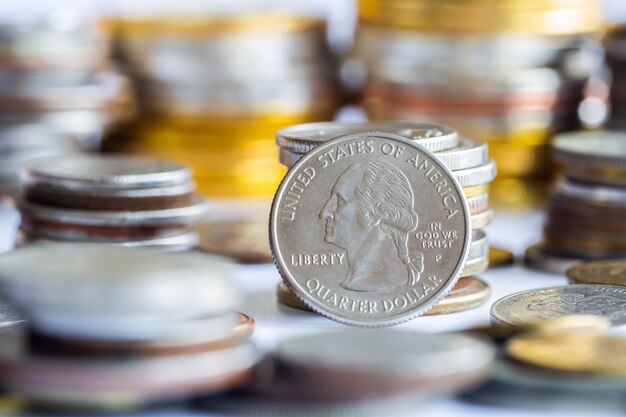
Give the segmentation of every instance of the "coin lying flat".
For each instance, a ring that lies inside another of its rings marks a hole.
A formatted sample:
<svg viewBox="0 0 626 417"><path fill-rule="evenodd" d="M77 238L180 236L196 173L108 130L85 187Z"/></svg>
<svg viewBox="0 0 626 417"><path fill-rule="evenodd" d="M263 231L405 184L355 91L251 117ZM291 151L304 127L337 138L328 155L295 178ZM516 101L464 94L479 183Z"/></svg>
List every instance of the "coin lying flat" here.
<svg viewBox="0 0 626 417"><path fill-rule="evenodd" d="M29 246L0 256L0 283L7 298L23 313L32 326L43 333L88 338L118 340L138 340L153 339L182 329L183 320L218 315L237 308L240 296L232 279L231 267L224 259L206 254L178 253L160 253L140 249L65 244ZM224 324L232 328L232 319Z"/></svg>
<svg viewBox="0 0 626 417"><path fill-rule="evenodd" d="M539 243L526 248L524 262L528 266L535 269L551 273L560 275L564 274L566 270L579 261L579 259L556 255L548 252L549 250L544 243Z"/></svg>
<svg viewBox="0 0 626 417"><path fill-rule="evenodd" d="M294 165L283 180L274 198L270 218L270 244L278 270L299 298L313 310L330 318L347 324L368 326L393 325L417 316L430 309L452 289L463 267L471 239L469 212L462 189L451 173L434 155L404 138L391 134L373 132L349 135L334 139L316 147Z"/></svg>
<svg viewBox="0 0 626 417"><path fill-rule="evenodd" d="M484 281L476 277L465 277L458 280L453 290L431 310L425 314L430 316L434 315L449 314L473 309L485 304L489 299L491 292L490 286Z"/></svg>
<svg viewBox="0 0 626 417"><path fill-rule="evenodd" d="M272 257L267 238L267 218L262 221L257 220L219 221L203 223L198 226L199 240L198 249L228 257L242 263L272 263Z"/></svg>
<svg viewBox="0 0 626 417"><path fill-rule="evenodd" d="M626 286L626 260L615 259L617 260L592 261L576 263L566 271L566 275L569 279L571 283L580 284L596 284L617 285Z"/></svg>
<svg viewBox="0 0 626 417"><path fill-rule="evenodd" d="M548 334L525 334L516 336L507 343L506 350L509 355L519 361L544 368L572 372L588 372L601 374L626 376L626 339L598 334L594 332L572 332L574 333Z"/></svg>
<svg viewBox="0 0 626 417"><path fill-rule="evenodd" d="M397 331L360 329L322 333L285 340L273 352L279 376L287 379L287 389L297 390L303 396L322 398L349 398L396 394L409 391L427 390L431 392L456 392L484 378L494 358L494 348L482 339L460 334L431 334Z"/></svg>
<svg viewBox="0 0 626 417"><path fill-rule="evenodd" d="M519 292L502 298L495 302L491 309L492 322L513 325L522 325L566 315L593 315L606 317L614 328L626 325L626 288L618 286L604 285L570 285Z"/></svg>

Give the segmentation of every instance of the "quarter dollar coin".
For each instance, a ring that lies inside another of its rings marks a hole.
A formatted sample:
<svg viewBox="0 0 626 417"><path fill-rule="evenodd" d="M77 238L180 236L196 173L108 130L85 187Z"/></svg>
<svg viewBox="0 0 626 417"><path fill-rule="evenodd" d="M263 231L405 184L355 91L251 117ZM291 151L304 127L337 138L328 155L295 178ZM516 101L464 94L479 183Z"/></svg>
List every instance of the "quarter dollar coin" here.
<svg viewBox="0 0 626 417"><path fill-rule="evenodd" d="M453 175L432 153L411 141L394 134L379 132L346 135L319 145L297 162L284 178L274 198L270 218L270 243L277 268L287 284L301 300L313 310L332 319L346 324L368 326L394 325L420 315L429 310L451 290L464 266L471 240L469 210L460 185Z"/></svg>

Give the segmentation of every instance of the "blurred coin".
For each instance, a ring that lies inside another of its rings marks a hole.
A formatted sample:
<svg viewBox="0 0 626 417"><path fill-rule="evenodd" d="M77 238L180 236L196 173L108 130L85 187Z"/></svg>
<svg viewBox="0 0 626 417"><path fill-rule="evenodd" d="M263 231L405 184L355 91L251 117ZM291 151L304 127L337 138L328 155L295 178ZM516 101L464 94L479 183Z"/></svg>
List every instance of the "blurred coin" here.
<svg viewBox="0 0 626 417"><path fill-rule="evenodd" d="M77 192L84 191L141 189L174 186L189 182L192 174L188 168L180 164L164 160L118 155L102 155L94 156L84 155L43 159L35 161L25 166L23 176L25 185L32 188L45 187Z"/></svg>
<svg viewBox="0 0 626 417"><path fill-rule="evenodd" d="M550 253L548 247L543 243L539 243L527 248L525 252L524 263L529 267L554 274L563 275L567 269L580 260L579 258L571 258Z"/></svg>
<svg viewBox="0 0 626 417"><path fill-rule="evenodd" d="M484 305L489 299L491 292L490 286L485 282L477 277L464 277L459 279L452 291L431 310L424 315L428 316L455 313L473 309Z"/></svg>
<svg viewBox="0 0 626 417"><path fill-rule="evenodd" d="M507 354L519 361L544 368L570 372L580 372L622 376L626 376L626 339L602 335L592 332L577 331L577 332L554 334L526 334L515 336L508 341L506 348Z"/></svg>
<svg viewBox="0 0 626 417"><path fill-rule="evenodd" d="M267 227L267 220L251 220L217 221L199 224L198 229L200 240L197 249L226 256L242 263L272 263L272 258L267 236L268 232Z"/></svg>
<svg viewBox="0 0 626 417"><path fill-rule="evenodd" d="M493 210L489 209L482 212L471 215L470 219L471 225L472 230L476 230L481 229L485 227L490 224L493 217Z"/></svg>
<svg viewBox="0 0 626 417"><path fill-rule="evenodd" d="M626 286L626 260L617 260L589 261L576 263L566 271L566 275L571 283L578 284L601 284Z"/></svg>
<svg viewBox="0 0 626 417"><path fill-rule="evenodd" d="M444 165L432 154L411 141L393 134L373 132L343 136L319 145L297 162L284 179L275 196L270 219L270 243L277 268L296 295L314 310L335 320L353 325L374 326L397 324L427 311L452 288L463 266L470 243L470 227L468 210L461 188ZM358 213L365 211L369 221L363 224ZM414 190L419 189L419 199L414 199Z"/></svg>
<svg viewBox="0 0 626 417"><path fill-rule="evenodd" d="M506 249L500 248L501 247L490 246L488 255L489 259L489 268L495 268L510 265L514 263L514 256L512 252Z"/></svg>
<svg viewBox="0 0 626 417"><path fill-rule="evenodd" d="M232 348L174 356L122 359L111 358L94 360L27 354L12 360L1 360L0 371L4 386L11 392L20 394L32 401L59 409L114 411L133 409L153 403L182 399L193 395L213 393L242 384L250 378L252 366L258 361L258 352L247 342Z"/></svg>
<svg viewBox="0 0 626 417"><path fill-rule="evenodd" d="M626 289L620 286L604 285L571 285L523 291L499 299L491 307L491 317L493 322L514 325L521 325L549 319L565 315L595 315L605 317L610 320L613 327L623 327L626 323Z"/></svg>
<svg viewBox="0 0 626 417"><path fill-rule="evenodd" d="M462 187L468 187L488 183L494 180L496 173L496 163L491 159L490 161L482 165L476 167L453 171L454 176Z"/></svg>
<svg viewBox="0 0 626 417"><path fill-rule="evenodd" d="M248 315L241 313L228 313L222 316L210 317L199 317L186 320L181 320L171 324L178 327L172 333L153 340L110 340L81 338L80 336L70 338L54 336L33 332L29 333L29 345L32 352L70 358L131 358L190 354L234 347L250 336L255 328L254 320Z"/></svg>
<svg viewBox="0 0 626 417"><path fill-rule="evenodd" d="M12 327L26 322L26 321L16 310L0 300L0 328L8 327Z"/></svg>
<svg viewBox="0 0 626 417"><path fill-rule="evenodd" d="M460 334L424 334L408 332L369 329L332 332L299 337L281 342L273 353L277 366L277 376L284 378L285 387L305 398L361 398L374 396L398 394L404 392L426 390L432 392L457 392L468 388L484 378L494 358L494 349L484 340Z"/></svg>
<svg viewBox="0 0 626 417"><path fill-rule="evenodd" d="M154 339L173 330L177 326L184 330L181 320L214 315L234 310L240 299L232 280L230 267L222 258L190 253L163 254L137 249L64 244L59 245L30 246L0 256L0 282L7 299L29 320L30 325L42 333L100 339L133 340Z"/></svg>
<svg viewBox="0 0 626 417"><path fill-rule="evenodd" d="M481 273L487 270L489 262L488 254L486 254L478 258L470 259L469 258L466 262L461 273L461 277L467 277Z"/></svg>
<svg viewBox="0 0 626 417"><path fill-rule="evenodd" d="M295 308L301 310L307 311L311 311L304 302L299 299L287 286L282 280L277 285L277 290L276 292L277 296L277 300L280 304Z"/></svg>

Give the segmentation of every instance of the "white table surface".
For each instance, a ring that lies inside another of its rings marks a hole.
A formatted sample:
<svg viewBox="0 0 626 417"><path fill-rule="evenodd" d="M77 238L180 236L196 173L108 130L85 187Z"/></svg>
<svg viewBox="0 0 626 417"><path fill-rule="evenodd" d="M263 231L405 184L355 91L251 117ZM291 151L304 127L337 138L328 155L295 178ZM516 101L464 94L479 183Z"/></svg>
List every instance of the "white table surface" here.
<svg viewBox="0 0 626 417"><path fill-rule="evenodd" d="M251 265L238 267L238 279L248 295L248 301L243 310L254 317L257 327L251 339L263 350L270 350L281 339L301 334L345 327L344 326L317 315L282 306L276 303L275 288L280 278L274 266L270 265ZM526 269L519 264L490 270L480 275L492 288L491 298L488 304L470 311L453 314L429 317L420 317L397 327L399 328L427 332L439 332L464 329L472 326L489 324L489 306L499 298L520 290L566 284L566 278ZM487 230L491 243L511 250L520 258L526 247L540 239L543 217L539 212L527 213L498 213ZM471 405L452 398L442 398L431 401L411 415L420 416L453 416L510 417L538 415L537 410L512 409ZM9 205L0 206L0 249L5 250L10 247L18 217ZM134 416L214 416L205 412L168 409L164 410L143 412ZM559 413L552 411L540 415L559 416L572 416L571 411ZM601 416L618 415L593 413Z"/></svg>

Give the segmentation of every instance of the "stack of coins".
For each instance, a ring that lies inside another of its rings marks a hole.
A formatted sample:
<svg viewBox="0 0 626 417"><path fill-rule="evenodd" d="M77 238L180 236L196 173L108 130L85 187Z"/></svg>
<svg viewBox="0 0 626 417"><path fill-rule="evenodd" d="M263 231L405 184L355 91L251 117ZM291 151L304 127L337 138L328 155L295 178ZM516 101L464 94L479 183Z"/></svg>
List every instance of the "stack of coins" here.
<svg viewBox="0 0 626 417"><path fill-rule="evenodd" d="M109 23L115 38L119 60L133 78L138 92L141 117L112 135L106 147L113 150L171 158L193 167L200 192L217 197L271 197L285 170L276 163L272 137L276 130L286 125L311 121L331 119L338 105L339 87L333 59L326 40L326 23L321 19L271 11L237 14L114 18Z"/></svg>
<svg viewBox="0 0 626 417"><path fill-rule="evenodd" d="M390 122L384 123L349 124L345 123L317 123L294 126L278 131L276 137L281 162L290 169L275 197L272 214L274 225L270 229L274 257L285 257L278 248L281 223L298 213L301 195L316 175L316 171L357 156L375 154L374 143L369 136L397 138L433 152L432 156L449 171L462 190L461 202L467 205L470 225L472 230L468 253L459 276L467 279L459 280L446 301L434 308L433 314L449 313L477 307L489 299L489 286L474 276L487 269L489 248L487 237L482 230L491 220L492 212L489 206L489 183L495 178L495 165L488 155L487 145L480 140L459 137L456 131L445 126L426 123L411 123ZM419 220L418 227L406 236L407 242L398 246L407 246L406 259L413 259L412 251L446 249L461 233L452 235L441 223L433 221L427 224ZM323 253L326 263L321 260L321 255L313 253L292 254L286 261L287 269L325 264L338 264L347 261L341 257L347 254L342 250L332 254ZM437 169L417 157L403 154L406 145L382 144L381 154L400 159L395 164L400 167L405 163L412 163L415 169L432 174ZM310 208L317 211L316 220L334 219L340 205L332 199L338 185L328 184L327 189L321 191L319 207ZM307 307L311 304L294 287L285 276L285 270L281 270L286 285L277 287L278 298L290 306L299 305L294 302L288 302L290 288ZM437 172L431 182L436 185L439 194L445 195L454 180L445 180L443 174ZM352 135L356 138L346 149L340 146L324 151L318 151L319 147ZM420 195L402 204L419 205L424 196ZM384 199L392 200L400 197L390 192ZM437 254L434 262L443 262L443 255ZM313 150L317 154L315 162L311 161ZM310 230L302 230L302 236L308 235ZM366 181L369 175L364 174L362 180ZM427 262L420 258L417 263ZM393 215L402 216L402 212ZM351 188L358 187L352 183Z"/></svg>
<svg viewBox="0 0 626 417"><path fill-rule="evenodd" d="M235 311L242 297L235 285L231 267L220 258L195 254L159 254L145 250L77 245L50 245L19 249L0 258L0 283L7 298L28 320L28 329L21 337L3 338L0 361L0 379L5 388L39 404L69 409L114 410L132 409L147 404L219 391L246 382L258 357L257 352L247 339L254 327L252 319Z"/></svg>
<svg viewBox="0 0 626 417"><path fill-rule="evenodd" d="M599 131L565 134L557 136L553 142L554 159L562 166L562 174L553 188L549 200L546 224L544 230L544 242L526 249L526 262L535 267L555 273L562 274L574 262L580 260L626 258L626 190L626 133Z"/></svg>
<svg viewBox="0 0 626 417"><path fill-rule="evenodd" d="M154 247L164 250L182 250L190 248L196 243L197 237L194 226L206 216L208 207L206 201L194 192L195 188L189 168L177 163L145 157L115 156L64 155L37 159L25 164L22 175L22 195L18 205L22 218L21 227L28 239L101 243L128 246Z"/></svg>
<svg viewBox="0 0 626 417"><path fill-rule="evenodd" d="M260 367L259 377L247 392L207 402L207 408L216 414L289 416L300 415L356 415L370 416L411 414L428 396L442 393L449 394L458 393L481 383L487 376L495 356L495 349L485 340L461 334L426 334L397 331L369 329L336 331L288 339L280 343L272 353L266 367Z"/></svg>
<svg viewBox="0 0 626 417"><path fill-rule="evenodd" d="M492 189L492 196L498 202L524 205L541 196L550 167L546 144L552 133L575 129L578 124L577 110L587 81L602 72L602 49L594 34L601 28L601 9L597 0L583 0L565 3L550 0L501 2L496 0L451 3L434 0L359 0L359 23L355 53L366 65L369 73L364 92L364 106L373 120L426 120L453 126L464 136L477 137L488 141L492 155L498 164L499 176Z"/></svg>
<svg viewBox="0 0 626 417"><path fill-rule="evenodd" d="M129 85L124 77L110 69L108 39L95 20L77 10L71 9L60 9L49 12L36 13L30 8L22 14L16 12L0 19L0 156L2 168L0 176L0 186L3 192L11 192L17 184L17 172L21 163L39 156L72 152L75 148L94 149L98 147L104 130L113 123L124 117L131 109Z"/></svg>
<svg viewBox="0 0 626 417"><path fill-rule="evenodd" d="M504 348L495 365L488 383L466 396L466 400L484 405L497 405L530 408L543 412L547 410L598 413L599 410L621 412L626 384L626 344L624 338L611 336L609 322L603 317L583 315L574 313L534 325L512 335L504 344ZM591 301L604 293L600 291L594 295L589 294L589 305L597 302ZM523 298L527 302L533 296L542 298L542 294L535 293ZM555 307L551 302L542 308L547 312ZM560 302L567 304L566 296Z"/></svg>
<svg viewBox="0 0 626 417"><path fill-rule="evenodd" d="M625 118L626 114L626 26L617 26L608 32L604 40L604 45L606 53L606 62L611 72L612 82L610 92L610 117L608 121L608 126L613 129L622 130L626 128Z"/></svg>

